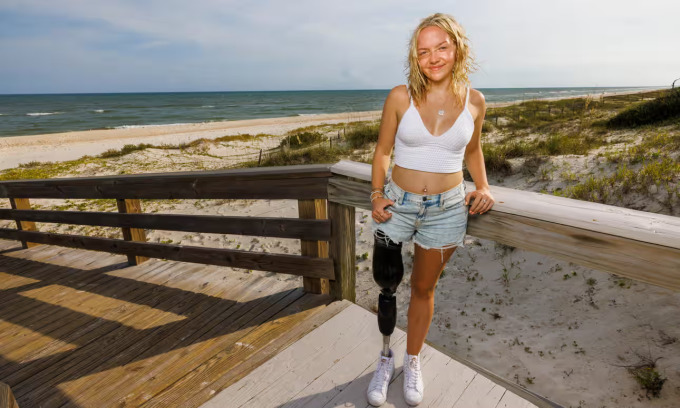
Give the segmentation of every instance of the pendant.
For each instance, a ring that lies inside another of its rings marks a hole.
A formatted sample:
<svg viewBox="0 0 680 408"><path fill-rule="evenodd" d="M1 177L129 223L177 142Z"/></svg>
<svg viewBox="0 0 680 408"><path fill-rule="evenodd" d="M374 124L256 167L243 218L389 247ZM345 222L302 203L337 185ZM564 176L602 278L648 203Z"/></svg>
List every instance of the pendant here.
<svg viewBox="0 0 680 408"><path fill-rule="evenodd" d="M444 116L445 111L443 110L439 110L438 113L439 116Z"/></svg>
<svg viewBox="0 0 680 408"><path fill-rule="evenodd" d="M425 188L424 187L423 192L427 192L427 188Z"/></svg>

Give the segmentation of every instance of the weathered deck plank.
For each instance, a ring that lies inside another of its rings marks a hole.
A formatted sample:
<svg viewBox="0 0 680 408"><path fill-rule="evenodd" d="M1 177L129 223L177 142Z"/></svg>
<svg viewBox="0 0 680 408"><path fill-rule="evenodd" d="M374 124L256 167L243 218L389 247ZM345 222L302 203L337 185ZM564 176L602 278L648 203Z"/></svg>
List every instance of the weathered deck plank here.
<svg viewBox="0 0 680 408"><path fill-rule="evenodd" d="M383 338L377 328L375 315L351 303L347 308L301 339L204 404L201 408L236 407L347 407L370 407L366 400L365 393L376 365ZM465 365L447 356L426 343L421 352L421 362L426 390L426 396L420 407L436 407L495 408L499 406L510 408L535 408L535 405ZM407 407L402 394L403 380L402 362L406 344L406 336L404 331L397 328L393 335L393 350L395 354L395 372L384 407Z"/></svg>

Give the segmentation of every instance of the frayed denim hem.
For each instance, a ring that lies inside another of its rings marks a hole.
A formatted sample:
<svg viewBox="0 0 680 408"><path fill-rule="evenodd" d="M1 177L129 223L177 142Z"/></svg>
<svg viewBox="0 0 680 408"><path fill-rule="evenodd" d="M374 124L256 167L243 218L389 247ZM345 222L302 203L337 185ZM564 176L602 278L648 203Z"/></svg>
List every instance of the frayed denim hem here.
<svg viewBox="0 0 680 408"><path fill-rule="evenodd" d="M443 258L443 254L444 250L451 249L451 248L464 247L464 242L448 244L441 247L431 247L421 244L421 243L414 240L414 243L426 250L435 249L440 251L441 257L441 261L442 265L444 263Z"/></svg>

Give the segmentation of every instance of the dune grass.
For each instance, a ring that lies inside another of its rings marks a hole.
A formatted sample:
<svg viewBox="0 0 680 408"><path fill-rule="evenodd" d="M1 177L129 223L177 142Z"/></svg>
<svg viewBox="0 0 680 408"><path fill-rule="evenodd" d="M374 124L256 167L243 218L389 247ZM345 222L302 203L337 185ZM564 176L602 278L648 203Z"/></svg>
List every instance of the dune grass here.
<svg viewBox="0 0 680 408"><path fill-rule="evenodd" d="M648 104L644 100L665 98L671 90L657 90L647 92L624 95L598 96L591 96L550 101L546 100L532 100L505 107L488 108L485 119L486 132L496 128L504 130L548 130L558 128L568 123L576 120L581 128L588 128L594 125L602 125L610 118L623 109L639 103ZM646 112L639 112L643 116L649 114ZM663 103L667 107L670 103Z"/></svg>
<svg viewBox="0 0 680 408"><path fill-rule="evenodd" d="M35 179L46 179L69 173L79 166L91 163L98 162L103 159L90 156L84 156L78 159L60 162L38 162L34 161L17 167L0 171L0 181L12 180Z"/></svg>
<svg viewBox="0 0 680 408"><path fill-rule="evenodd" d="M378 138L379 126L380 126L379 122L374 122L372 123L361 123L348 128L345 134L345 138L349 146L353 148L360 148L368 146L371 143L377 142Z"/></svg>
<svg viewBox="0 0 680 408"><path fill-rule="evenodd" d="M347 155L347 150L340 147L335 147L331 148L325 145L305 149L295 150L283 150L264 157L259 165L259 167L284 166L306 164L335 163ZM257 160L242 163L239 167L258 167Z"/></svg>
<svg viewBox="0 0 680 408"><path fill-rule="evenodd" d="M680 89L670 90L663 95L651 100L630 106L604 122L605 126L612 129L623 128L631 128L649 124L656 123L672 118L680 118Z"/></svg>
<svg viewBox="0 0 680 408"><path fill-rule="evenodd" d="M555 192L556 195L583 200L604 203L612 201L620 201L624 195L633 192L645 195L651 195L650 187L655 186L651 191L658 191L663 188L666 192L666 204L671 208L673 202L680 199L680 192L677 181L680 176L680 163L672 158L667 156L648 161L635 170L626 164L619 166L613 174L599 177L591 175L581 182L563 190Z"/></svg>
<svg viewBox="0 0 680 408"><path fill-rule="evenodd" d="M316 131L299 131L295 130L297 131L290 132L282 139L279 146L284 147L297 148L309 146L320 143L324 141L324 137L320 132Z"/></svg>

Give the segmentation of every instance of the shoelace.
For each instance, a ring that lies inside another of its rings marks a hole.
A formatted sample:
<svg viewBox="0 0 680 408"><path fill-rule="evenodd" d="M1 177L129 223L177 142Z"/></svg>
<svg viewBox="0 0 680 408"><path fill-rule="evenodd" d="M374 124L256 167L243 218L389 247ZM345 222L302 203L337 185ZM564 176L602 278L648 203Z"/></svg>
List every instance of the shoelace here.
<svg viewBox="0 0 680 408"><path fill-rule="evenodd" d="M371 386L371 391L380 389L382 392L382 385L387 381L389 374L389 359L385 357L381 357L381 359L377 369L378 376L374 377L375 382ZM383 375L382 381L377 381L380 379L379 375Z"/></svg>
<svg viewBox="0 0 680 408"><path fill-rule="evenodd" d="M419 363L418 359L414 357L409 360L409 366L407 384L408 388L416 389L416 386L418 378L421 373L420 372Z"/></svg>

